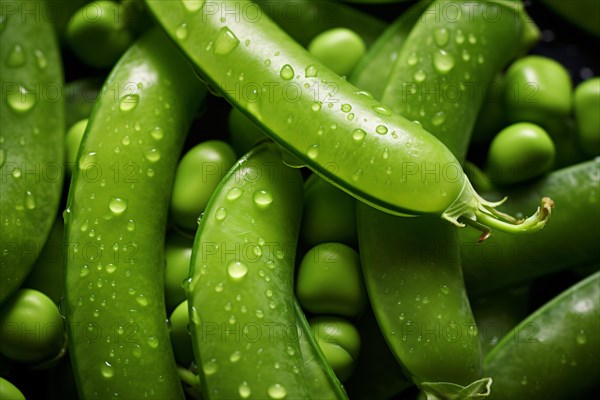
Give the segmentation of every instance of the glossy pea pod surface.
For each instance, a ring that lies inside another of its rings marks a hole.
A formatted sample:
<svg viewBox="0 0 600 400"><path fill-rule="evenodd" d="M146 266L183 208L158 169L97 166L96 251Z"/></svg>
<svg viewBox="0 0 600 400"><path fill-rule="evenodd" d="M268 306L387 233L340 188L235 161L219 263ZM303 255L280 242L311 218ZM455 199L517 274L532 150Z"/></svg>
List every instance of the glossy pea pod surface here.
<svg viewBox="0 0 600 400"><path fill-rule="evenodd" d="M466 385L480 378L482 371L482 356L475 323L464 286L456 227L428 218L409 219L395 217L359 204L357 214L361 255L365 280L375 314L390 348L416 384L438 381ZM485 86L514 53L513 45L521 33L520 23L508 12L493 25L486 22L484 7L494 3L480 3L479 11L466 15L473 3L437 1L431 4L417 21L399 53L398 59L384 91L383 102L397 112L405 113L419 121L463 160L482 96L469 96L465 93L459 98L450 99L441 93L450 83L457 88L467 88L469 83ZM457 7L463 17L453 20L443 17L449 6ZM463 57L466 47L471 52L488 61L485 66L475 58ZM434 102L430 97L436 94L440 96ZM404 92L408 86L412 93Z"/></svg>
<svg viewBox="0 0 600 400"><path fill-rule="evenodd" d="M591 398L598 388L597 378L600 373L600 367L597 361L600 354L600 271L590 276L557 296L519 324L500 341L485 358L485 370L494 380L491 399L519 399L544 400L572 398Z"/></svg>
<svg viewBox="0 0 600 400"><path fill-rule="evenodd" d="M369 94L356 88L317 62L298 44L279 28L253 3L242 1L212 2L168 2L147 0L147 5L162 26L217 90L259 124L276 141L326 179L356 197L376 207L395 213L441 215L459 196L467 181L456 158L442 143L415 123L392 113Z"/></svg>
<svg viewBox="0 0 600 400"><path fill-rule="evenodd" d="M192 70L162 32L155 30L145 35L124 54L107 79L92 115L82 142L65 212L67 253L65 283L65 308L68 327L69 347L79 391L81 398L182 398L183 394L176 371L166 320L163 283L164 256L163 247L171 186L179 154L194 113L204 93Z"/></svg>
<svg viewBox="0 0 600 400"><path fill-rule="evenodd" d="M0 135L1 200L0 207L0 232L2 255L0 270L0 305L24 281L46 241L57 212L61 194L64 172L63 160L64 148L64 97L62 93L63 75L59 47L50 22L44 18L22 17L21 13L27 9L41 9L42 1L3 1L0 10L0 49L2 100L0 107L0 118L2 129Z"/></svg>
<svg viewBox="0 0 600 400"><path fill-rule="evenodd" d="M259 399L308 398L309 388L304 376L302 355L298 335L294 306L293 277L295 250L299 229L302 205L302 181L299 171L285 166L273 144L263 144L254 149L238 161L223 180L212 197L202 218L196 236L190 266L191 277L187 285L191 332L196 362L199 367L203 391L207 399L255 398Z"/></svg>

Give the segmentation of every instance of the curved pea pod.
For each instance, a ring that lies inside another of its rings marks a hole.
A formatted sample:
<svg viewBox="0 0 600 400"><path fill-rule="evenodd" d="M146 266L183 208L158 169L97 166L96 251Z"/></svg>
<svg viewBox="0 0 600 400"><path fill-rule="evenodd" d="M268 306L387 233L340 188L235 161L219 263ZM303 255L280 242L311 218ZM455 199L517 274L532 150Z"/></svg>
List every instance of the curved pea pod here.
<svg viewBox="0 0 600 400"><path fill-rule="evenodd" d="M597 393L597 378L600 373L600 367L597 361L600 355L600 272L597 272L563 292L535 312L516 326L485 358L485 370L494 380L491 399L521 398L538 399L590 398L593 393Z"/></svg>
<svg viewBox="0 0 600 400"><path fill-rule="evenodd" d="M179 155L195 112L205 93L192 70L160 30L154 30L145 35L128 50L113 69L103 88L84 135L72 181L65 213L66 241L70 245L65 264L65 311L69 341L69 349L80 396L87 399L113 397L126 398L184 398L177 374L166 321L163 280L164 260L164 242L171 188Z"/></svg>
<svg viewBox="0 0 600 400"><path fill-rule="evenodd" d="M495 203L490 203L476 194L450 150L428 132L410 120L392 113L368 94L359 90L317 61L268 18L260 18L250 21L242 15L244 7L251 7L247 2L183 3L173 6L161 1L147 0L146 4L160 24L203 75L229 101L261 126L270 137L324 178L365 203L393 214L435 214L459 226L477 220L480 228L490 227L518 233L526 233L541 229L550 215L550 202L542 203L536 213L523 222L494 211ZM225 4L229 14L225 18Z"/></svg>
<svg viewBox="0 0 600 400"><path fill-rule="evenodd" d="M600 39L600 27L597 25L600 18L600 4L594 1L578 0L573 0L566 2L559 0L542 0L547 6L567 20L583 30L584 30Z"/></svg>
<svg viewBox="0 0 600 400"><path fill-rule="evenodd" d="M21 391L17 387L7 380L1 377L0 378L0 397L4 400L25 400L25 398Z"/></svg>
<svg viewBox="0 0 600 400"><path fill-rule="evenodd" d="M0 305L25 281L48 236L58 210L64 174L63 162L64 148L64 99L60 92L63 80L62 66L58 44L49 21L43 18L22 18L20 14L30 7L42 8L43 2L15 1L10 3L2 3L2 26L0 58L2 62L0 77L2 89L2 101L0 105L0 120L2 128L0 139L0 167L1 175L0 196L2 200L0 206L2 260L0 266Z"/></svg>
<svg viewBox="0 0 600 400"><path fill-rule="evenodd" d="M286 167L274 145L266 143L257 147L240 159L223 179L210 200L197 231L190 266L190 279L187 287L192 339L196 363L199 367L204 395L208 399L251 398L306 398L310 392L302 371L302 357L294 311L293 270L302 206L302 180L299 170Z"/></svg>
<svg viewBox="0 0 600 400"><path fill-rule="evenodd" d="M284 3L274 0L258 0L254 2L271 18L299 43L305 46L318 34L329 29L341 27L356 31L368 46L373 43L386 28L386 22L348 6L331 1L307 0L289 0ZM247 13L255 15L250 7L246 6Z"/></svg>
<svg viewBox="0 0 600 400"><path fill-rule="evenodd" d="M511 202L505 206L508 212L519 213L536 203L536 197L541 193L551 196L560 206L560 211L553 215L553 221L541 233L528 237L517 237L496 232L483 242L477 243L475 235L471 232L460 231L461 255L466 284L470 295L477 296L555 272L600 260L600 251L597 245L597 240L600 235L600 193L598 189L600 182L600 157L592 160L555 171L524 186L518 186L508 192Z"/></svg>
<svg viewBox="0 0 600 400"><path fill-rule="evenodd" d="M367 53L357 65L354 70L350 78L351 82L358 87L367 90L377 99L381 99L386 86L393 69L400 50L415 24L423 12L434 0L421 0L403 13L390 25L385 30L370 47Z"/></svg>

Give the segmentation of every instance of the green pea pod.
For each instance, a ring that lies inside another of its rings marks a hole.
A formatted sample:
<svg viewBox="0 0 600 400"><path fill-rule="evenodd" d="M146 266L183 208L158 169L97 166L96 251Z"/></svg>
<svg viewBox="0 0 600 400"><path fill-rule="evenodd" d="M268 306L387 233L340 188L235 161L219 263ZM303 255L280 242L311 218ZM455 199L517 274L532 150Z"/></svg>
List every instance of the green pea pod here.
<svg viewBox="0 0 600 400"><path fill-rule="evenodd" d="M309 0L289 0L284 3L277 0L255 0L261 9L290 35L303 46L307 46L312 39L320 33L329 29L342 27L353 30L369 45L374 42L385 29L386 23L381 20L343 4L337 4L331 1Z"/></svg>
<svg viewBox="0 0 600 400"><path fill-rule="evenodd" d="M422 218L416 219L398 218L359 204L357 211L359 242L366 284L375 314L389 346L412 380L430 396L450 399L457 390L465 395L479 393L490 379L478 381L482 376L482 354L474 318L470 308L461 270L458 236L455 228L438 220ZM435 1L424 12L420 23L416 24L403 45L383 95L383 101L395 111L418 121L452 150L459 160L463 160L478 110L483 100L483 93L451 99L441 95L434 100L426 96L444 88L447 81L464 88L471 84L486 85L513 55L513 43L520 37L521 27L505 9L500 10L506 16L490 25L484 15L491 3L484 3L470 17L451 22L441 14L451 4L446 1ZM476 59L462 57L467 50L488 59L485 67ZM465 13L472 3L452 1L452 5ZM441 58L451 61L452 65L442 64ZM446 120L446 115L462 115Z"/></svg>
<svg viewBox="0 0 600 400"><path fill-rule="evenodd" d="M506 399L540 399L591 398L592 393L597 393L597 378L600 374L600 365L597 361L600 355L600 272L597 272L557 296L519 324L485 357L485 370L494 380L491 398Z"/></svg>
<svg viewBox="0 0 600 400"><path fill-rule="evenodd" d="M524 186L517 186L509 191L511 202L505 211L516 213L522 212L535 203L537 195L544 193L552 197L560 206L560 212L553 216L553 222L541 232L533 236L519 238L499 232L482 243L476 243L474 234L460 230L461 255L467 288L471 296L478 296L513 285L528 281L554 272L599 261L600 257L597 240L600 235L600 193L598 189L600 182L600 157L592 160L555 171Z"/></svg>
<svg viewBox="0 0 600 400"><path fill-rule="evenodd" d="M0 58L2 62L0 77L2 89L2 101L0 105L0 122L3 130L0 137L1 199L0 208L2 261L0 267L0 305L20 286L30 271L48 237L58 209L64 174L63 162L64 148L64 99L60 92L63 81L62 64L58 44L51 24L44 18L25 18L21 15L29 9L41 9L43 1L3 1L1 9L1 43Z"/></svg>
<svg viewBox="0 0 600 400"><path fill-rule="evenodd" d="M210 200L197 231L190 266L190 278L187 288L192 339L196 363L199 367L205 399L256 398L307 398L310 391L302 370L303 361L294 312L293 270L302 206L302 179L299 171L285 166L273 144L264 144L257 147L239 160L223 179Z"/></svg>
<svg viewBox="0 0 600 400"><path fill-rule="evenodd" d="M309 384L309 398L314 399L347 399L348 397L344 389L336 375L327 361L320 347L317 343L312 331L302 309L299 304L295 301L294 306L300 344L303 360L303 368L305 378Z"/></svg>
<svg viewBox="0 0 600 400"><path fill-rule="evenodd" d="M410 32L419 19L422 13L429 5L434 0L421 0L403 13L383 32L370 48L368 52L358 64L354 70L350 80L357 87L366 89L377 99L381 99L402 45L404 44Z"/></svg>
<svg viewBox="0 0 600 400"><path fill-rule="evenodd" d="M240 1L170 4L163 1L147 0L147 5L162 26L212 85L265 130L268 135L318 174L355 197L375 207L394 214L435 214L461 227L468 223L486 231L492 228L518 233L526 233L541 229L550 215L551 202L544 200L534 215L523 221L495 212L496 203L490 203L476 194L452 153L437 139L421 127L405 118L392 114L390 110L319 63L271 21L263 16L250 20L243 15L256 7L250 2Z"/></svg>
<svg viewBox="0 0 600 400"><path fill-rule="evenodd" d="M567 2L559 0L542 0L546 5L555 12L570 22L587 32L600 39L600 28L598 22L600 18L600 5L597 1L579 0L571 0Z"/></svg>
<svg viewBox="0 0 600 400"><path fill-rule="evenodd" d="M65 214L67 253L65 280L65 309L68 326L69 346L80 396L87 399L112 397L127 398L183 398L183 392L178 379L167 327L163 285L164 251L163 246L167 220L170 191L179 155L189 126L204 93L192 70L164 35L159 30L153 30L143 37L128 50L113 69L102 90L84 136L72 181Z"/></svg>

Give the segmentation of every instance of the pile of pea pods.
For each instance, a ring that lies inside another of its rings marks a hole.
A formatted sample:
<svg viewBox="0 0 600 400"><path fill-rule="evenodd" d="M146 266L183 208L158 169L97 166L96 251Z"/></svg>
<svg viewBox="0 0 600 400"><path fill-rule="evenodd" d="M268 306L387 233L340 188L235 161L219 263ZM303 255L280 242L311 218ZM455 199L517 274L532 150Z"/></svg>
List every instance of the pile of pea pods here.
<svg viewBox="0 0 600 400"><path fill-rule="evenodd" d="M600 3L586 0L287 0L0 0L0 127L0 243L0 399L305 399L334 400L588 399L600 390L600 58Z"/></svg>

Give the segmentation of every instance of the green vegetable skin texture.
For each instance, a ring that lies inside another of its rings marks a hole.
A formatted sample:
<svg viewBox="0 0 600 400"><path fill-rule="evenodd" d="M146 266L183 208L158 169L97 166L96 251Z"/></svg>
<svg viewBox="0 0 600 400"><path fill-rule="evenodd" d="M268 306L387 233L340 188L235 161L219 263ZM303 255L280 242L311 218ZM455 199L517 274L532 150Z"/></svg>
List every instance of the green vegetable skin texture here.
<svg viewBox="0 0 600 400"><path fill-rule="evenodd" d="M600 354L600 273L598 272L563 292L523 321L506 336L487 356L485 362L486 373L492 376L494 380L491 399L522 399L543 400L574 398L587 398L597 391L597 378L600 373L600 367L597 361Z"/></svg>
<svg viewBox="0 0 600 400"><path fill-rule="evenodd" d="M0 305L22 284L39 254L48 236L56 215L62 190L63 177L64 98L59 93L63 83L62 66L58 44L51 25L46 19L21 18L22 7L42 7L38 2L12 1L2 1L2 26L0 58L2 65L0 76L2 88L2 101L0 105L0 120L2 128L0 136L0 167L1 179L0 232L2 255L0 270Z"/></svg>
<svg viewBox="0 0 600 400"><path fill-rule="evenodd" d="M0 398L4 400L25 400L25 398L21 391L10 382L1 377L0 378Z"/></svg>
<svg viewBox="0 0 600 400"><path fill-rule="evenodd" d="M81 398L182 398L183 394L176 372L166 321L163 281L164 258L163 247L171 185L177 162L187 131L204 92L188 65L160 31L156 30L149 33L132 46L119 61L108 78L91 117L79 154L78 165L74 172L65 214L66 242L73 245L67 256L65 279L65 308L68 327L69 348Z"/></svg>
<svg viewBox="0 0 600 400"><path fill-rule="evenodd" d="M455 228L438 220L423 217L414 219L398 218L359 204L357 208L359 244L365 280L373 308L383 334L394 353L415 383L430 382L449 382L465 386L482 377L482 356L476 328L464 285L459 254L458 236ZM404 113L419 121L431 132L437 135L462 161L484 93L477 96L463 94L459 102L442 96L435 102L425 96L421 97L421 92L435 93L431 88L443 88L445 84L485 86L514 53L513 45L520 35L521 27L506 7L500 11L506 16L490 25L484 16L490 3L480 4L479 11L454 23L447 22L439 11L448 8L448 1L432 2L405 41L384 93L383 101L397 112ZM465 51L489 59L484 66L475 58L461 58ZM440 67L440 56L457 64L446 70ZM453 6L460 5L463 16L471 5L466 2L453 2ZM417 89L413 95L402 92L406 85ZM443 115L461 115L461 118L447 118Z"/></svg>
<svg viewBox="0 0 600 400"><path fill-rule="evenodd" d="M541 193L549 196L557 203L557 212L553 214L552 221L541 231L534 235L518 237L495 231L488 239L481 243L475 243L476 233L459 230L461 246L461 256L466 283L470 296L477 296L561 270L587 264L600 260L600 250L596 242L600 234L600 189L600 157L595 159L555 171L522 187L516 187L503 193L510 198L504 207L503 211L514 213L522 213L535 204Z"/></svg>
<svg viewBox="0 0 600 400"><path fill-rule="evenodd" d="M294 313L293 274L295 246L298 236L302 204L302 181L299 171L285 166L273 144L262 144L240 159L223 180L211 198L197 231L190 266L190 279L187 286L192 338L196 363L199 367L204 395L209 399L226 399L242 397L261 398L307 398L310 389L303 376L302 357Z"/></svg>
<svg viewBox="0 0 600 400"><path fill-rule="evenodd" d="M442 214L458 197L467 181L457 161L443 144L416 124L391 112L379 103L315 61L309 54L249 2L227 2L228 9L254 9L261 17L251 22L241 16L229 14L223 23L220 14L226 6L221 2L211 3L211 9L189 7L148 0L147 5L161 24L186 54L221 91L228 100L239 107L261 125L273 139L302 160L313 170L352 195L375 206L395 213L424 214ZM438 179L441 173L448 179ZM424 174L437 170L438 174Z"/></svg>

